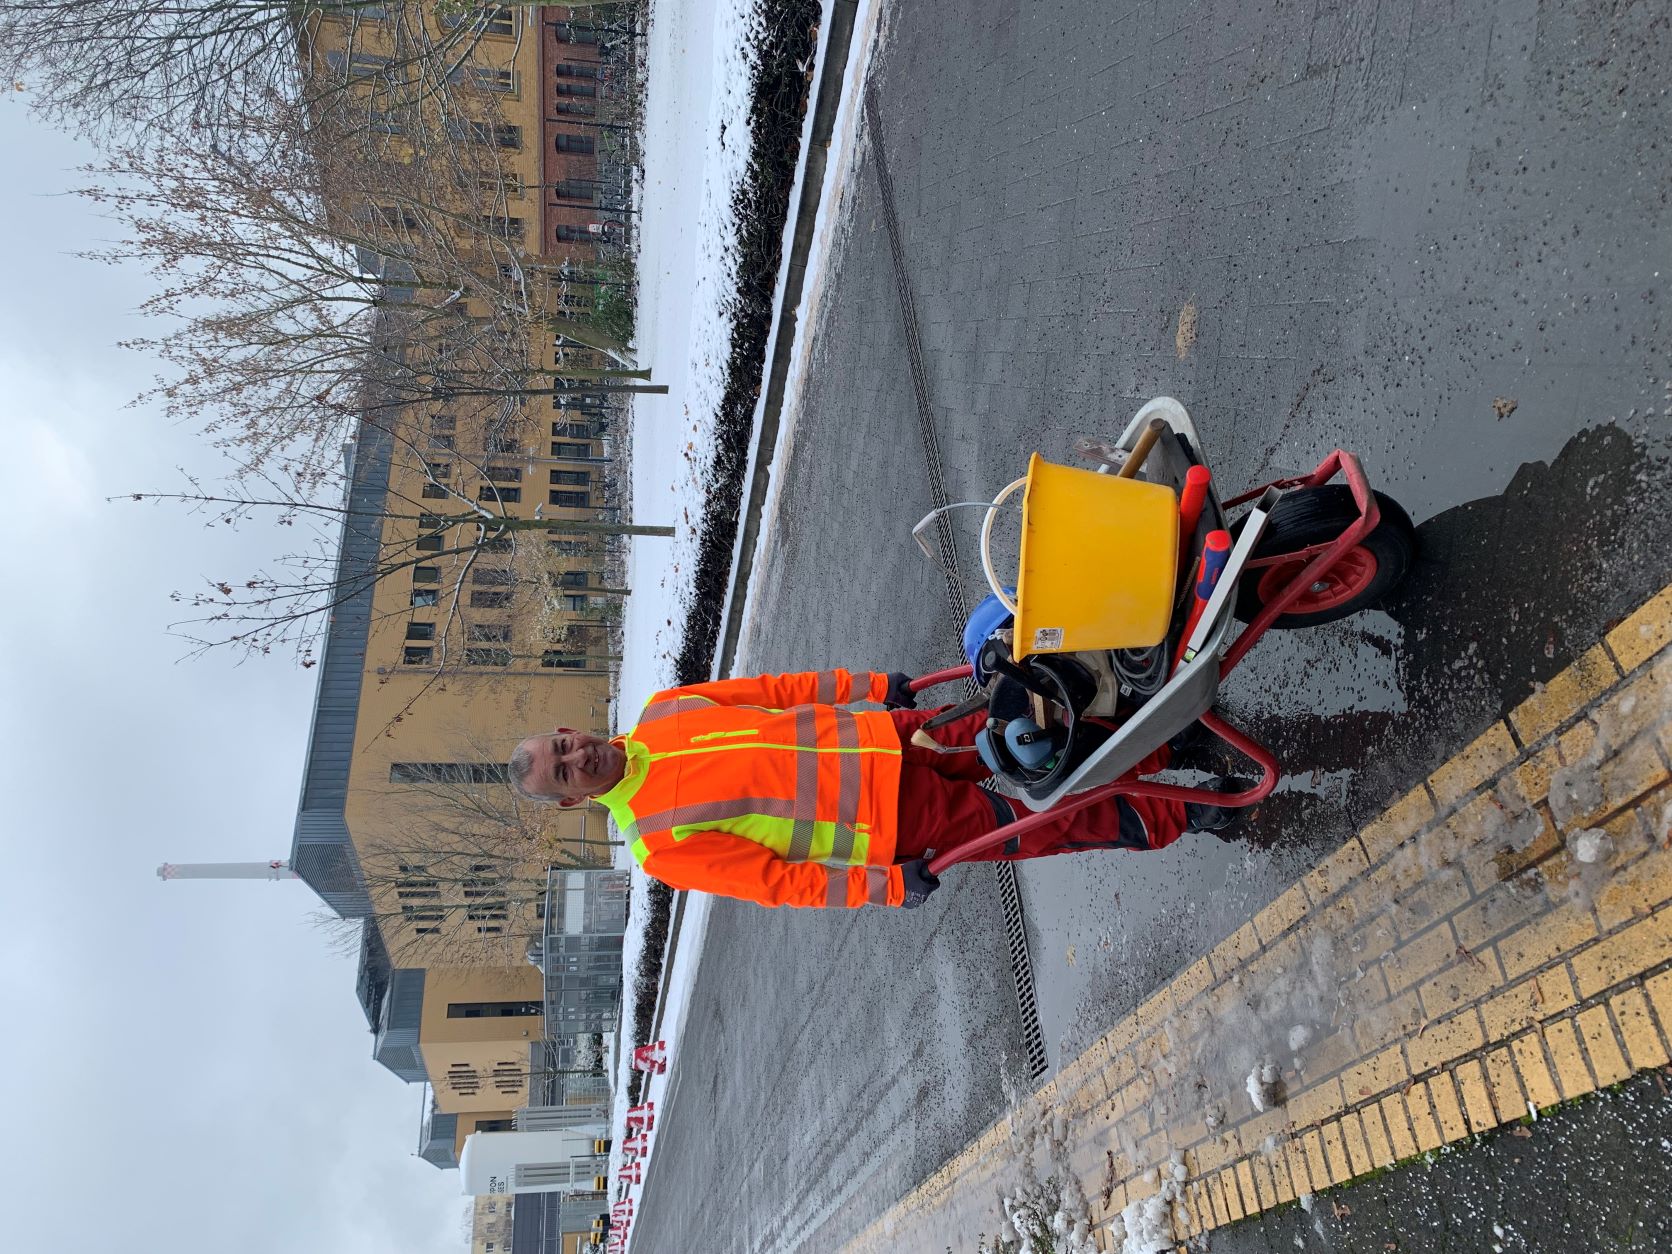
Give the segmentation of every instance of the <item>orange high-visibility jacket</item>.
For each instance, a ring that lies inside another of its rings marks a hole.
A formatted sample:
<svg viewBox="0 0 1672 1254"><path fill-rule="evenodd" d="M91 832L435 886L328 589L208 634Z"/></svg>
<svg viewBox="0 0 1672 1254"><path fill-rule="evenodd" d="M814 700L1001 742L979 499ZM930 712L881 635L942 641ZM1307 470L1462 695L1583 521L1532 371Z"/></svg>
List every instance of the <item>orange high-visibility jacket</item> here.
<svg viewBox="0 0 1672 1254"><path fill-rule="evenodd" d="M824 906L899 905L903 897L902 873L894 865L901 752L899 737L887 712L839 709L846 701L881 701L887 692L887 675L840 670L734 679L662 691L649 700L634 730L615 739L627 756L623 781L601 796L644 871L673 887L747 899L766 905Z"/></svg>

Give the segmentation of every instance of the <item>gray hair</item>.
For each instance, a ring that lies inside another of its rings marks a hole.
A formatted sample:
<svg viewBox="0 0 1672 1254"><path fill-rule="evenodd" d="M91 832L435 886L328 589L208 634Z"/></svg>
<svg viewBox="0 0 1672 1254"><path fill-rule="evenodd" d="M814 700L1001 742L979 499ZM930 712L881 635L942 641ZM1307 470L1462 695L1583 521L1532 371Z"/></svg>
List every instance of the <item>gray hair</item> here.
<svg viewBox="0 0 1672 1254"><path fill-rule="evenodd" d="M535 791L528 785L528 779L534 768L534 758L525 741L514 750L509 762L508 781L513 791L519 796L528 800L545 803L554 803L558 798Z"/></svg>

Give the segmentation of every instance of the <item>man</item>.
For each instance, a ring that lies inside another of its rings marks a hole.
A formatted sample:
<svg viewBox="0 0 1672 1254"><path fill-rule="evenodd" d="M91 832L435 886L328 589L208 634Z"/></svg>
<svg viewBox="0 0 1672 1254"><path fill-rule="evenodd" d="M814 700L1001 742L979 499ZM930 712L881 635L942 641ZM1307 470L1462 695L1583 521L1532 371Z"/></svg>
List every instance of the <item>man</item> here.
<svg viewBox="0 0 1672 1254"><path fill-rule="evenodd" d="M936 712L916 710L906 674L836 671L741 678L671 689L651 697L632 732L608 740L563 727L521 741L510 762L510 783L524 797L572 807L592 798L606 805L643 870L673 887L745 899L771 906L919 906L939 884L926 867L927 855L1009 824L1027 811L977 785L990 774L974 751L941 754L910 744L912 733ZM1096 848L1160 849L1191 827L1206 830L1226 825L1227 811L1147 798L1104 800L977 855L977 860L1023 859ZM979 712L934 731L943 746L970 746L986 718ZM1163 770L1169 757L1165 747L1139 765L1140 774ZM885 704L885 710L847 710L843 705L864 701Z"/></svg>

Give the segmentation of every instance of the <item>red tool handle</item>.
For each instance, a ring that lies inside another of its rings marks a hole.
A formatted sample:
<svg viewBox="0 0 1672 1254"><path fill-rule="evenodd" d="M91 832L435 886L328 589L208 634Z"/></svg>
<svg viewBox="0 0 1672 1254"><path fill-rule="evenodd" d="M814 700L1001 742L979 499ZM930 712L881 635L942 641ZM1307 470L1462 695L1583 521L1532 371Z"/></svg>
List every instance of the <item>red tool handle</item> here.
<svg viewBox="0 0 1672 1254"><path fill-rule="evenodd" d="M1195 465L1188 469L1180 499L1180 529L1179 552L1188 554L1205 503L1208 487L1211 480L1211 473L1205 466Z"/></svg>

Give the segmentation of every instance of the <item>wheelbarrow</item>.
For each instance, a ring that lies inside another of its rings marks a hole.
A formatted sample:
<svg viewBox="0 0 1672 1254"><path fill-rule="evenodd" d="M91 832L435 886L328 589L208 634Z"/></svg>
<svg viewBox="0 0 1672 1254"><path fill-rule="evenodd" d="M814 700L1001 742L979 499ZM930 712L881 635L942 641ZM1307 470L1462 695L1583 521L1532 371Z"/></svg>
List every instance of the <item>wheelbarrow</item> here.
<svg viewBox="0 0 1672 1254"><path fill-rule="evenodd" d="M1280 768L1269 750L1213 711L1220 684L1270 628L1293 629L1332 621L1381 602L1403 580L1416 551L1415 531L1402 507L1371 489L1356 455L1337 448L1309 474L1272 481L1222 501L1186 408L1165 396L1144 404L1117 442L1081 441L1077 451L1097 464L1095 471L1054 465L1035 455L1027 473L989 501L957 503L931 512L913 531L916 538L948 508L977 507L985 511L979 552L990 595L971 612L963 635L967 664L917 677L913 691L959 680L973 680L975 693L927 724L918 742L931 745L934 727L985 708L989 716L976 746L1000 790L1033 813L931 858L934 874L1044 823L1113 796L1144 796L1236 808L1252 807L1274 791ZM1197 723L1251 761L1260 775L1253 785L1229 794L1137 775L1144 760ZM991 554L994 519L1023 490L1020 558L1013 583L1002 577Z"/></svg>

